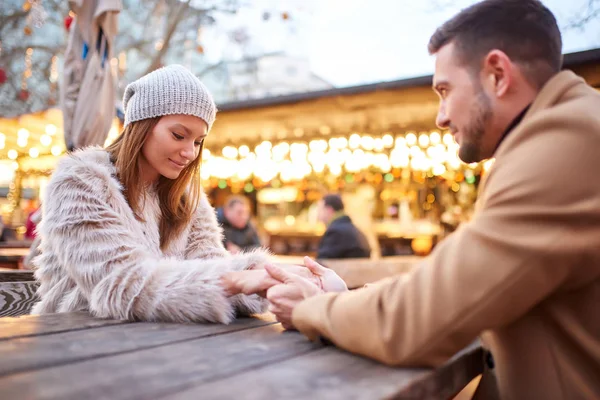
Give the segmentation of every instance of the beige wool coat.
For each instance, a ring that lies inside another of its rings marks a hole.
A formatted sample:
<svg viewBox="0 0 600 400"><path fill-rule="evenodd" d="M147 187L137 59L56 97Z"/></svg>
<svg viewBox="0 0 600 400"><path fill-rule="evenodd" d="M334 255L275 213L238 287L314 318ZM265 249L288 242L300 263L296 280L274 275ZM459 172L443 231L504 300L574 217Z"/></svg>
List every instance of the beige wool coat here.
<svg viewBox="0 0 600 400"><path fill-rule="evenodd" d="M301 302L293 311L293 325L313 340L323 335L341 348L397 366L438 365L480 336L485 347L492 353L499 392L502 399L600 399L600 94L570 71L563 71L551 79L542 89L522 120L500 145L495 155L496 161L480 189L479 202L474 217L446 239L408 276L389 279L357 291L317 296Z"/></svg>

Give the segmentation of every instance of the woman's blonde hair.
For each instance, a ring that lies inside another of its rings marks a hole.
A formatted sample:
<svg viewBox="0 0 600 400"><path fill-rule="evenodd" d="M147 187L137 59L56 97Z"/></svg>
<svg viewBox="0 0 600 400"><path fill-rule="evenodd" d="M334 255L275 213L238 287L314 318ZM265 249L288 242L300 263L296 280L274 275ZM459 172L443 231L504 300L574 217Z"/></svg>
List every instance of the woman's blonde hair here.
<svg viewBox="0 0 600 400"><path fill-rule="evenodd" d="M161 250L166 249L169 243L190 223L197 208L201 194L200 169L202 158L202 145L198 156L184 168L176 179L170 179L160 176L156 187L161 213L161 218L159 223L160 245ZM116 141L109 146L107 150L116 166L118 177L124 189L124 194L137 219L142 220L141 208L145 194L144 183L140 178L142 174L140 162L142 155L142 148L148 136L161 118L157 117L138 121L128 124Z"/></svg>

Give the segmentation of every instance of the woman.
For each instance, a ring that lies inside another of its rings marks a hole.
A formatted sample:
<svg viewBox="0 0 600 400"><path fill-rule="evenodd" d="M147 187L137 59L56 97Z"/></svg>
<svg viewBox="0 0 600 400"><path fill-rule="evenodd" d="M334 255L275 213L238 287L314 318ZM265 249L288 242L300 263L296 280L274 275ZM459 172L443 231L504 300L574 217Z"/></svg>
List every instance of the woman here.
<svg viewBox="0 0 600 400"><path fill-rule="evenodd" d="M48 186L43 204L43 218L38 231L41 235L41 255L35 260L40 300L33 309L34 314L87 310L97 317L151 321L204 321L229 323L237 313L247 314L264 311L265 302L257 296L246 296L231 288L227 276L241 276L230 272L264 267L269 255L263 250L232 256L223 248L221 230L217 223L214 211L201 191L199 173L203 143L215 119L216 107L211 95L200 81L183 66L169 66L153 72L130 84L126 89L124 97L125 123L121 136L107 149L93 147L77 151L60 161Z"/></svg>

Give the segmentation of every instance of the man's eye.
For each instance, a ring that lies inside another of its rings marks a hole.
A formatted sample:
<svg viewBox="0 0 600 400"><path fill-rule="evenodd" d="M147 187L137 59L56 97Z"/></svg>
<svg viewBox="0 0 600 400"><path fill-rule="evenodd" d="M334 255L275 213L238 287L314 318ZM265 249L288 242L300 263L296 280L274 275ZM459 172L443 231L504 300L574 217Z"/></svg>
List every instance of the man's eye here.
<svg viewBox="0 0 600 400"><path fill-rule="evenodd" d="M195 144L194 142L195 146L199 146L203 143L201 142L195 142Z"/></svg>
<svg viewBox="0 0 600 400"><path fill-rule="evenodd" d="M172 131L173 136L178 140L182 140L184 137L180 135L173 132Z"/></svg>

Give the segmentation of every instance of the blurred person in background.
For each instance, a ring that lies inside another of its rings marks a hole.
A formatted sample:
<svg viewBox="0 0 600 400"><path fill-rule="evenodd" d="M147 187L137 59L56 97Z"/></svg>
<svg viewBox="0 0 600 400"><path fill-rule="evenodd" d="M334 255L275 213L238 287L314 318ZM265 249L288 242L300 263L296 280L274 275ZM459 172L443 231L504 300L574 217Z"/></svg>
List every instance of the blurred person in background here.
<svg viewBox="0 0 600 400"><path fill-rule="evenodd" d="M323 197L318 206L318 217L327 227L318 247L317 259L365 258L369 258L371 251L368 241L364 234L354 225L351 219L344 211L344 204L339 194L330 194Z"/></svg>
<svg viewBox="0 0 600 400"><path fill-rule="evenodd" d="M260 238L256 229L250 219L250 205L248 199L242 196L231 196L226 200L225 205L217 210L217 220L222 227L224 236L223 241L225 248L234 255L242 251L252 250L261 246Z"/></svg>

